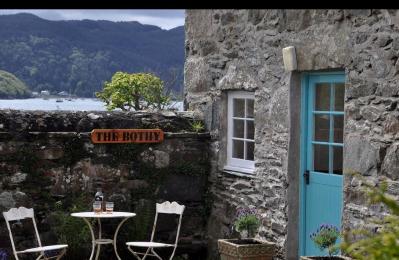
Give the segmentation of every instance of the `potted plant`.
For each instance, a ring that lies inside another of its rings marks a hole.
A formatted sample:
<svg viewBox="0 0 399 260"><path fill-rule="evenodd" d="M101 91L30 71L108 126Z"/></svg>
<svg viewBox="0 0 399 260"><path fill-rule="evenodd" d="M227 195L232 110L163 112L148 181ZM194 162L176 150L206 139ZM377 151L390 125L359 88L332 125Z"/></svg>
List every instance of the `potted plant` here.
<svg viewBox="0 0 399 260"><path fill-rule="evenodd" d="M270 242L254 238L255 235L261 223L260 217L254 208L239 208L237 211L236 218L234 225L235 229L240 233L241 238L237 239L219 239L218 244L219 252L222 260L271 260L275 253L275 244Z"/></svg>
<svg viewBox="0 0 399 260"><path fill-rule="evenodd" d="M335 245L337 240L340 235L340 231L336 226L327 224L322 224L317 230L310 235L311 239L320 250L321 251L327 250L329 256L301 256L301 260L309 260L314 259L318 260L329 259L333 260L344 259L352 259L347 257L335 255L339 250L339 246Z"/></svg>

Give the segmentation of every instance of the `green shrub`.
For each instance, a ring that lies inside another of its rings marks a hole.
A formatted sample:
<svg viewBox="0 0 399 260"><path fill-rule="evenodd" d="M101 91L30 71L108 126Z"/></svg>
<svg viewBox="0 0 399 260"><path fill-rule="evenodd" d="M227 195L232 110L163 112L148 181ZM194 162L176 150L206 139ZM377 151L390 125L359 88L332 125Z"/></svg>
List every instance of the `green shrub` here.
<svg viewBox="0 0 399 260"><path fill-rule="evenodd" d="M387 207L390 213L381 219L370 219L369 222L373 225L377 226L377 229L373 230L362 229L346 232L344 241L341 246L342 250L355 259L384 260L392 260L399 259L399 204L394 198L386 194L387 188L387 183L383 182L377 187L365 182L363 178L358 175L358 178L362 178L363 182L366 187L366 191L370 204L381 203Z"/></svg>
<svg viewBox="0 0 399 260"><path fill-rule="evenodd" d="M204 122L199 121L195 121L191 123L191 126L194 132L198 132L196 133L203 131L205 128L204 124L202 123Z"/></svg>

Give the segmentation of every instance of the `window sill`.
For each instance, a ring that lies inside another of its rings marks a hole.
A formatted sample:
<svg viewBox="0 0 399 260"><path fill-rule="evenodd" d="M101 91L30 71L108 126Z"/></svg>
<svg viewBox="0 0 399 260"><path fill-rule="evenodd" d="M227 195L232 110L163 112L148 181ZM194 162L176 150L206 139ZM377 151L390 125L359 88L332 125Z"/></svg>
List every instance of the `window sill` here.
<svg viewBox="0 0 399 260"><path fill-rule="evenodd" d="M225 166L222 171L223 172L227 174L236 176L241 177L252 178L256 179L259 178L255 175L254 174L254 169L247 169L235 167L229 166Z"/></svg>

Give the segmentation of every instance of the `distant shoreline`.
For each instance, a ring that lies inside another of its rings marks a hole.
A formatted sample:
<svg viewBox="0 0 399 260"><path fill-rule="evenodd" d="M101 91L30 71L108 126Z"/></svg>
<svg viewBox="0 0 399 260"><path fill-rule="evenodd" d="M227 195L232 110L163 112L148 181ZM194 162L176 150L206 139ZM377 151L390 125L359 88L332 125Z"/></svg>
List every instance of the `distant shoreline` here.
<svg viewBox="0 0 399 260"><path fill-rule="evenodd" d="M23 99L0 99L0 109L25 110L35 110L52 111L56 110L77 111L107 111L105 102L97 98L89 98L77 97L73 98L65 97L52 97L48 96L48 98L43 98L39 97ZM172 101L170 107L177 109L179 111L183 111L183 101Z"/></svg>

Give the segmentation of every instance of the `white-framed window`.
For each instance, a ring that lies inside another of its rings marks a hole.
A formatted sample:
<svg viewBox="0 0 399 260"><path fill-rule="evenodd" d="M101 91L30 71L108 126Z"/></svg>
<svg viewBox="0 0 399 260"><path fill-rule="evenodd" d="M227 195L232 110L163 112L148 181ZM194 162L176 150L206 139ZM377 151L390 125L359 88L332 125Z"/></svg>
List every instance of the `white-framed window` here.
<svg viewBox="0 0 399 260"><path fill-rule="evenodd" d="M240 172L249 173L253 173L254 169L254 101L254 93L245 91L232 91L228 93L228 109L227 113L228 117L227 124L227 161L224 169Z"/></svg>

